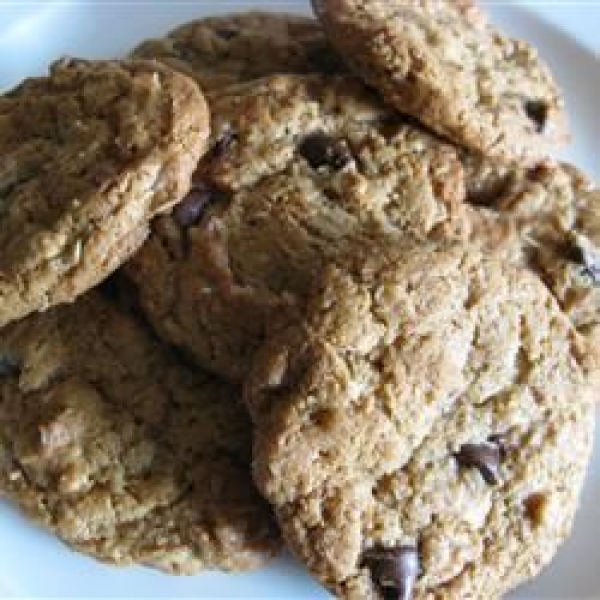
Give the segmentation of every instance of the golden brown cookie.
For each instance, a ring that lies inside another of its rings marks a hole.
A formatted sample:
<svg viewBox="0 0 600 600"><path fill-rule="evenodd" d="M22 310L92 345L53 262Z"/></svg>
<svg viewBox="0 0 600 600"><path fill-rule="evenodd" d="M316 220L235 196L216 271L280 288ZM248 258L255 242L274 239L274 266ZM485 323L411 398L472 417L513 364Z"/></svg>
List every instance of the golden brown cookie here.
<svg viewBox="0 0 600 600"><path fill-rule="evenodd" d="M492 26L472 0L313 0L313 6L331 41L345 61L381 93L390 104L422 121L430 128L460 145L504 161L537 162L568 139L564 107L560 92L548 69L539 58L536 50L526 42L509 38Z"/></svg>
<svg viewBox="0 0 600 600"><path fill-rule="evenodd" d="M312 19L292 14L251 11L201 19L179 26L162 39L153 39L142 42L131 54L138 58L155 59L194 78L202 88L210 92L228 85L279 73L332 73L344 70L342 63L327 41L319 24Z"/></svg>
<svg viewBox="0 0 600 600"><path fill-rule="evenodd" d="M174 205L189 189L191 173L205 148L208 135L208 111L202 95L192 81L157 64L145 62L89 61L66 59L53 64L48 76L27 80L0 99L0 279L0 326L33 312L72 300L110 274L140 246L148 233L150 218Z"/></svg>
<svg viewBox="0 0 600 600"><path fill-rule="evenodd" d="M141 563L181 575L207 569L244 570L259 567L279 550L279 537L268 508L253 487L250 472L251 428L237 388L184 365L169 348L156 341L150 331L128 314L120 312L94 291L70 305L57 307L5 327L0 333L0 492L41 525L50 530L71 547L103 561L123 565Z"/></svg>
<svg viewBox="0 0 600 600"><path fill-rule="evenodd" d="M487 259L468 245L445 247L420 243L399 248L395 260L372 254L350 272L333 266L318 278L305 315L270 339L259 353L244 394L255 423L254 480L273 506L289 547L324 585L341 598L372 599L433 599L496 598L538 573L549 561L570 531L592 446L594 422L594 395L598 382L587 348L539 279L530 272Z"/></svg>
<svg viewBox="0 0 600 600"><path fill-rule="evenodd" d="M409 232L425 238L443 228L445 234L461 227L465 192L463 171L457 150L387 108L355 78L314 76L278 76L227 88L212 103L212 148L198 166L191 194L167 217L158 222L149 241L125 269L139 288L142 307L160 335L190 352L201 365L235 381L243 379L254 352L276 320L302 309L309 283L327 262L358 258L366 247L383 236L389 236L391 244Z"/></svg>
<svg viewBox="0 0 600 600"><path fill-rule="evenodd" d="M594 336L600 333L600 190L578 169L569 164L544 165L533 169L504 167L476 156L467 156L464 160L468 202L471 206L471 239L499 257L528 266L538 274L557 298L562 308L581 332Z"/></svg>

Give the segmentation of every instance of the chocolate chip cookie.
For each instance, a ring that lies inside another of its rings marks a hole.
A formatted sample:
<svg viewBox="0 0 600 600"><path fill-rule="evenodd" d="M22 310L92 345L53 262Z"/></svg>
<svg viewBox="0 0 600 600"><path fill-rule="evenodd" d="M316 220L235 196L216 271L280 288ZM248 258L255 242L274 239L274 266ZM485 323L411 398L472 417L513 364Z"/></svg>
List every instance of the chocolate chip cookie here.
<svg viewBox="0 0 600 600"><path fill-rule="evenodd" d="M227 85L278 73L335 73L343 70L341 61L327 42L319 24L312 19L293 14L254 11L200 19L180 26L161 39L151 39L140 44L132 53L134 57L156 59L196 79L202 88L208 91L215 90Z"/></svg>
<svg viewBox="0 0 600 600"><path fill-rule="evenodd" d="M392 240L409 232L424 237L443 231L443 236L462 235L465 190L463 170L457 150L384 106L360 81L349 77L277 76L224 89L212 103L212 131L211 148L197 169L191 194L167 217L158 222L150 239L126 269L140 290L141 305L161 336L190 352L201 365L236 381L245 376L254 352L268 330L283 316L301 309L309 282L326 262L358 257L371 242L387 235Z"/></svg>
<svg viewBox="0 0 600 600"><path fill-rule="evenodd" d="M465 159L467 198L471 205L472 221L470 230L473 241L482 244L487 251L528 266L538 273L557 298L562 308L581 332L593 335L600 325L600 190L576 168L568 164L546 165L532 169L506 168L472 155Z"/></svg>
<svg viewBox="0 0 600 600"><path fill-rule="evenodd" d="M539 58L535 49L525 42L505 37L493 27L471 0L312 0L315 11L325 28L332 43L344 58L398 110L414 116L432 129L463 146L501 160L535 162L567 140L566 118L560 93L548 69Z"/></svg>
<svg viewBox="0 0 600 600"><path fill-rule="evenodd" d="M188 191L190 175L205 148L208 135L208 113L204 98L192 81L157 64L142 61L120 62L96 62L68 59L54 63L48 76L28 80L0 98L0 267L0 326L34 311L42 310L59 303L68 302L95 285L128 258L142 243L148 232L148 223L154 214L166 211Z"/></svg>
<svg viewBox="0 0 600 600"><path fill-rule="evenodd" d="M259 567L279 549L279 539L268 508L253 487L250 474L251 431L245 410L239 403L239 389L183 365L171 350L157 342L146 328L126 313L121 313L94 291L72 304L54 308L5 327L0 333L0 492L41 525L55 533L71 547L104 561L121 565L141 563L181 575L209 568L239 570Z"/></svg>
<svg viewBox="0 0 600 600"><path fill-rule="evenodd" d="M326 269L313 291L305 317L274 335L260 351L244 392L255 423L254 474L258 486L273 505L287 543L321 582L343 598L496 598L537 573L546 565L570 530L591 449L594 423L593 393L598 374L591 368L585 339L578 335L543 284L529 271L486 259L465 244L447 248L423 243L399 249L395 260L366 257L361 268L346 271L336 267Z"/></svg>

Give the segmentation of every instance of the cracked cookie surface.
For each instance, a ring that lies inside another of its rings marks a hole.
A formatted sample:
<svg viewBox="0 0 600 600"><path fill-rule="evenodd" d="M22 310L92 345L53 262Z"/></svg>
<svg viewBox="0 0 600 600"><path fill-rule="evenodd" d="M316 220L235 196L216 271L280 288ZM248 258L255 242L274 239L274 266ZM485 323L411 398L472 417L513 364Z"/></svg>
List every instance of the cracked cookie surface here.
<svg viewBox="0 0 600 600"><path fill-rule="evenodd" d="M156 341L147 328L112 306L94 291L70 305L60 306L10 325L0 331L0 492L41 525L55 533L71 547L103 561L123 565L141 563L181 575L209 568L241 570L259 567L279 550L279 538L268 508L255 489L250 476L251 428L237 388L183 365L169 349Z"/></svg>
<svg viewBox="0 0 600 600"><path fill-rule="evenodd" d="M434 130L459 144L502 160L536 162L568 139L565 112L559 90L548 69L528 43L508 38L497 31L471 1L438 0L313 0L313 6L332 43L346 60L397 109L415 117Z"/></svg>
<svg viewBox="0 0 600 600"><path fill-rule="evenodd" d="M236 381L244 377L254 352L274 322L302 307L310 280L329 261L355 260L374 241L385 235L392 241L410 232L418 236L462 234L465 190L463 172L457 150L386 108L355 78L279 76L224 89L212 104L211 148L198 166L191 194L169 216L158 221L147 244L125 269L139 289L141 304L157 331L169 341L188 350L201 365Z"/></svg>
<svg viewBox="0 0 600 600"><path fill-rule="evenodd" d="M332 73L344 70L341 62L327 41L319 24L312 19L293 14L252 11L244 13L201 19L177 27L164 38L148 40L139 45L132 53L134 57L159 60L193 78L207 91L216 90L228 85L279 73Z"/></svg>
<svg viewBox="0 0 600 600"><path fill-rule="evenodd" d="M371 255L351 271L328 268L314 289L305 317L274 335L259 352L245 388L245 398L255 423L254 474L256 483L274 508L288 545L328 589L344 598L496 598L540 571L569 533L591 449L594 423L593 391L598 382L584 339L577 334L538 278L509 264L490 261L468 246L444 247L423 243L399 250L396 261Z"/></svg>
<svg viewBox="0 0 600 600"><path fill-rule="evenodd" d="M113 61L100 62L66 59L53 64L47 77L29 79L0 98L0 245L0 326L34 311L43 310L55 304L68 302L95 285L123 262L140 246L147 234L149 221L155 214L166 211L188 191L190 176L206 144L208 136L208 112L203 97L192 81L157 64L140 61L121 62Z"/></svg>
<svg viewBox="0 0 600 600"><path fill-rule="evenodd" d="M505 259L527 266L539 274L579 331L595 339L600 353L600 189L573 166L567 164L545 165L530 169L506 168L474 156L465 157L467 197L471 219L470 235L473 242L482 245L485 250Z"/></svg>

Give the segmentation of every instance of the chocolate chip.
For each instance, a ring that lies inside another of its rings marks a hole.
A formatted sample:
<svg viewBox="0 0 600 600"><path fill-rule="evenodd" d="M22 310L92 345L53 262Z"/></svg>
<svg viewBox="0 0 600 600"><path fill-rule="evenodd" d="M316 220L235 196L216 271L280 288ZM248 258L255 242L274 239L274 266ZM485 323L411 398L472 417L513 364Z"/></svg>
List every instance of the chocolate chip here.
<svg viewBox="0 0 600 600"><path fill-rule="evenodd" d="M377 125L378 130L386 140L391 140L401 134L406 128L406 123L403 117L399 115L387 115L378 120Z"/></svg>
<svg viewBox="0 0 600 600"><path fill-rule="evenodd" d="M0 377L9 377L17 375L20 373L20 366L18 362L14 359L8 356L0 355Z"/></svg>
<svg viewBox="0 0 600 600"><path fill-rule="evenodd" d="M199 223L207 206L214 200L214 195L213 191L207 188L199 186L194 186L187 195L173 210L173 216L179 225L184 228L189 228Z"/></svg>
<svg viewBox="0 0 600 600"><path fill-rule="evenodd" d="M317 132L311 134L304 138L298 149L299 153L305 158L313 169L317 169L321 167L326 166L336 170L340 170L353 160L351 153L345 140L337 139L322 132Z"/></svg>
<svg viewBox="0 0 600 600"><path fill-rule="evenodd" d="M470 205L481 206L492 209L498 209L504 199L507 195L513 183L513 175L511 173L507 175L480 181L475 180L467 182L467 195L466 200Z"/></svg>
<svg viewBox="0 0 600 600"><path fill-rule="evenodd" d="M228 40L232 39L238 35L238 30L235 29L231 27L223 27L216 29L216 31L217 35L223 39Z"/></svg>
<svg viewBox="0 0 600 600"><path fill-rule="evenodd" d="M480 444L464 444L455 456L460 466L467 468L476 468L480 471L481 475L487 484L494 485L498 483L500 479L500 464L502 460L502 452L500 444L491 440Z"/></svg>
<svg viewBox="0 0 600 600"><path fill-rule="evenodd" d="M527 179L531 181L536 182L543 183L552 172L548 165L544 164L541 164L527 170L526 175Z"/></svg>
<svg viewBox="0 0 600 600"><path fill-rule="evenodd" d="M524 105L525 112L528 118L533 121L536 127L536 132L540 133L544 131L548 115L548 106L546 102L542 100L527 100Z"/></svg>
<svg viewBox="0 0 600 600"><path fill-rule="evenodd" d="M213 159L218 158L224 155L225 153L238 138L238 135L232 130L226 130L223 134L215 143L210 150L208 155L209 159Z"/></svg>
<svg viewBox="0 0 600 600"><path fill-rule="evenodd" d="M371 549L364 554L364 564L370 569L373 580L381 588L385 598L394 598L400 600L411 600L413 593L414 584L420 572L420 563L417 548L410 545L403 545L393 548Z"/></svg>

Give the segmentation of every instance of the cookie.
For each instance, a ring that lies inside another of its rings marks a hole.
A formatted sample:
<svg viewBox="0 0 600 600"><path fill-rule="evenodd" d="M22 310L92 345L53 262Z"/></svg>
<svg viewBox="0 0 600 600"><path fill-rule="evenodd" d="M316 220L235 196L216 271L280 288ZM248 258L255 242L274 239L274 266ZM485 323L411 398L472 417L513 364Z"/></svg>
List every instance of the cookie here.
<svg viewBox="0 0 600 600"><path fill-rule="evenodd" d="M183 365L171 350L157 342L145 327L124 312L120 312L94 291L70 305L60 306L10 325L0 331L0 492L41 525L55 533L71 547L106 562L124 565L140 563L178 574L189 574L205 569L243 570L260 566L279 549L279 538L268 508L253 487L250 473L251 429L237 388Z"/></svg>
<svg viewBox="0 0 600 600"><path fill-rule="evenodd" d="M440 134L463 146L499 160L535 163L568 140L565 112L559 89L534 48L525 42L505 37L489 23L472 1L433 0L313 0L313 6L332 43L348 63L370 84L379 90L388 102L402 112L412 115Z"/></svg>
<svg viewBox="0 0 600 600"><path fill-rule="evenodd" d="M293 14L254 11L206 18L181 25L162 39L151 39L140 44L132 53L134 57L158 60L194 78L206 91L217 90L228 85L279 73L332 73L342 71L343 65L326 40L319 24L312 19Z"/></svg>
<svg viewBox="0 0 600 600"><path fill-rule="evenodd" d="M309 283L326 262L340 260L347 254L358 257L365 247L382 236L401 237L408 231L425 238L443 228L445 235L461 235L465 178L457 150L388 109L357 80L348 77L290 76L274 77L225 89L212 104L211 149L200 163L190 195L167 217L158 222L149 241L127 266L127 272L138 287L143 308L160 335L190 352L200 365L235 381L244 378L253 354L270 328L289 313L301 310Z"/></svg>
<svg viewBox="0 0 600 600"><path fill-rule="evenodd" d="M562 308L581 332L591 334L600 327L600 190L576 168L568 164L546 165L532 169L503 167L479 157L471 156L465 159L467 195L472 217L470 232L473 242L482 244L486 251L527 266L538 273L556 297Z"/></svg>
<svg viewBox="0 0 600 600"><path fill-rule="evenodd" d="M244 392L255 423L254 480L274 508L287 543L321 582L342 598L496 598L542 570L570 530L592 445L594 421L593 392L599 381L588 360L587 348L541 282L529 271L484 258L464 243L450 248L423 243L398 249L397 259L370 256L350 272L336 267L325 269L314 289L304 318L274 335L260 351Z"/></svg>
<svg viewBox="0 0 600 600"><path fill-rule="evenodd" d="M206 145L208 134L208 111L202 95L192 81L157 64L139 61L123 62L100 62L66 59L53 64L48 76L27 80L0 99L0 247L0 326L33 312L70 301L99 282L128 258L141 244L148 233L150 220L155 214L166 211L188 191L190 175Z"/></svg>

